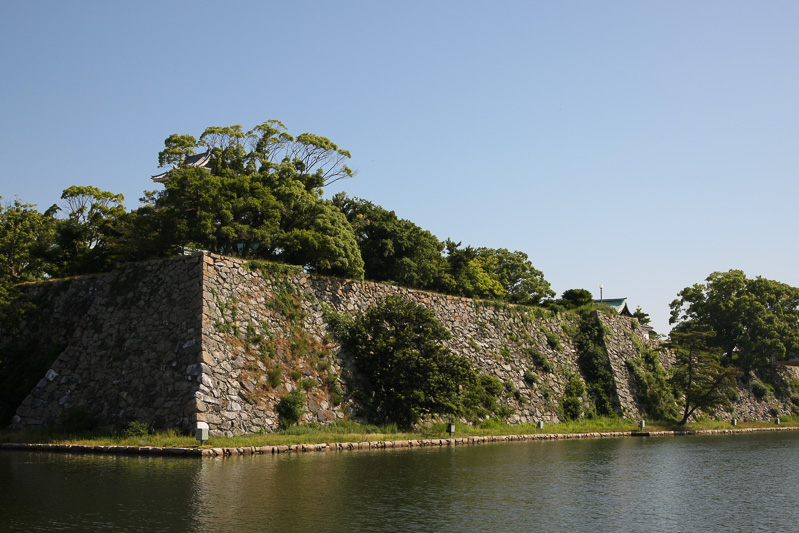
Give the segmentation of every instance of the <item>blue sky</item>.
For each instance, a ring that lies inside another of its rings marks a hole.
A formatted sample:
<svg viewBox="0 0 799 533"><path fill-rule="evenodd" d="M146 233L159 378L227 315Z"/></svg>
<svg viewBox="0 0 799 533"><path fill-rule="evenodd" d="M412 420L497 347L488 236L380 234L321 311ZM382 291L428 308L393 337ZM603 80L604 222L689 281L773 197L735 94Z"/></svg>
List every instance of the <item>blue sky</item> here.
<svg viewBox="0 0 799 533"><path fill-rule="evenodd" d="M0 6L0 116L1 196L49 207L69 185L92 185L124 195L132 209L158 169L157 155L169 133L200 135L207 126L243 125L247 129L272 118L283 121L291 133L314 132L351 151L357 178L333 184L328 195L342 190L392 210L438 236L467 244L524 251L559 293L570 288L586 288L597 296L602 283L605 297L626 297L652 315L656 330L667 332L668 304L683 287L703 281L711 272L737 268L799 287L796 240L799 157L799 2L696 2L364 2L3 2Z"/></svg>

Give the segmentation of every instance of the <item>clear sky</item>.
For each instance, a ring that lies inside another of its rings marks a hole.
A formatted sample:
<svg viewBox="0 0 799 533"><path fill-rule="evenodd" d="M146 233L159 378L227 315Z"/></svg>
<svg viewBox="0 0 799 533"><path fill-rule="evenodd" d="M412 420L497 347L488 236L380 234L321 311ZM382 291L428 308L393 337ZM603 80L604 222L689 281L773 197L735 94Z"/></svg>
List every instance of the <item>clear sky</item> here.
<svg viewBox="0 0 799 533"><path fill-rule="evenodd" d="M569 288L587 288L597 297L602 283L605 297L625 297L651 314L657 331L668 331L668 305L683 287L703 281L711 272L733 269L799 286L796 201L799 196L799 3L791 1L616 2L577 1L475 2L467 1L339 2L7 1L0 3L0 193L6 202L17 197L46 210L69 185L92 185L126 196L128 208L136 208L142 191L157 188L148 177L158 173L157 154L170 133L200 135L207 126L243 125L246 130L271 118L282 120L294 135L307 131L325 136L352 152L357 178L333 184L328 195L342 190L392 210L443 239L526 252L559 294Z"/></svg>

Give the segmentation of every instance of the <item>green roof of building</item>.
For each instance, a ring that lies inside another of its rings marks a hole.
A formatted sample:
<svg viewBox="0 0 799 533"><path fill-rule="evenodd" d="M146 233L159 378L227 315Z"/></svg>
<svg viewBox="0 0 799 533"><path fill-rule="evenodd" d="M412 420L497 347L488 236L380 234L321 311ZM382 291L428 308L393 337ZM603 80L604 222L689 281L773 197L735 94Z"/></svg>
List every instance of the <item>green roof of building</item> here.
<svg viewBox="0 0 799 533"><path fill-rule="evenodd" d="M629 310L627 306L627 298L622 298L608 299L606 298L601 300L595 300L594 299L595 303L600 303L608 306L614 309L621 315L628 316L632 316L632 314Z"/></svg>

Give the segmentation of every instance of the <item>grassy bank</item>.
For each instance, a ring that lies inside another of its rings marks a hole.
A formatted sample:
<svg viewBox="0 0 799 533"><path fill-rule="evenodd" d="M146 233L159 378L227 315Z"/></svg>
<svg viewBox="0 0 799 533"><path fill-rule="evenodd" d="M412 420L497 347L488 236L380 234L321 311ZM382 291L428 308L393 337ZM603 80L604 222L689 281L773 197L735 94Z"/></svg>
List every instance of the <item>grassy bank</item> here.
<svg viewBox="0 0 799 533"><path fill-rule="evenodd" d="M443 422L417 431L401 431L395 426L374 426L346 422L335 425L322 427L304 426L295 426L281 432L245 435L233 437L211 437L202 447L223 447L277 446L281 445L431 439L450 437ZM146 433L142 426L132 431L113 433L96 431L74 432L43 431L29 432L0 432L0 442L64 444L99 446L142 446L195 448L200 446L193 436L170 431ZM492 421L476 426L457 423L454 437L493 436L531 434L612 432L637 431L638 421L611 417L586 419L538 428L534 425L510 425ZM731 423L707 419L682 426L678 426L672 422L647 421L646 430L650 431L732 429ZM739 422L737 429L771 427L775 425L773 421L765 422ZM799 426L799 417L781 418L781 426Z"/></svg>

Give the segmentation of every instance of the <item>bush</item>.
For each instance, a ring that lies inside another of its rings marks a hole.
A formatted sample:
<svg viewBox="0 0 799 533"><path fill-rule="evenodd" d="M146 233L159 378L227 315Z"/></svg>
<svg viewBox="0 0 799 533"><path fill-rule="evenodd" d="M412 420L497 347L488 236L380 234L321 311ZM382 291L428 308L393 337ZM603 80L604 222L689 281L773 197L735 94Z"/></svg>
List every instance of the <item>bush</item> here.
<svg viewBox="0 0 799 533"><path fill-rule="evenodd" d="M799 394L793 394L795 395L791 395L791 402L795 405L799 407Z"/></svg>
<svg viewBox="0 0 799 533"><path fill-rule="evenodd" d="M558 336L550 332L546 332L545 334L547 341L548 346L552 349L557 351L561 351L562 349L559 338Z"/></svg>
<svg viewBox="0 0 799 533"><path fill-rule="evenodd" d="M757 381L751 382L751 390L753 394L757 400L763 400L767 395L769 390L767 386L761 382Z"/></svg>
<svg viewBox="0 0 799 533"><path fill-rule="evenodd" d="M530 385L534 385L534 384L538 383L538 377L535 373L528 370L526 372L525 370L523 377L524 381Z"/></svg>
<svg viewBox="0 0 799 533"><path fill-rule="evenodd" d="M565 420L574 420L580 417L582 413L582 400L581 398L585 391L585 388L582 382L576 374L570 374L568 378L560 404L561 417Z"/></svg>
<svg viewBox="0 0 799 533"><path fill-rule="evenodd" d="M304 414L306 397L299 389L295 389L282 398L278 403L276 407L276 411L279 417L279 425L282 430L293 424L299 421L300 417Z"/></svg>
<svg viewBox="0 0 799 533"><path fill-rule="evenodd" d="M312 389L318 385L318 384L314 379L310 378L305 378L299 381L298 385L299 387L304 390L308 390Z"/></svg>
<svg viewBox="0 0 799 533"><path fill-rule="evenodd" d="M480 384L485 391L490 395L494 397L498 396L502 393L504 386L503 384L497 377L488 375L480 375L479 380Z"/></svg>
<svg viewBox="0 0 799 533"><path fill-rule="evenodd" d="M548 361L545 355L536 349L532 347L528 347L523 350L525 354L529 356L534 364L539 368L548 373L551 373L554 369L552 363Z"/></svg>
<svg viewBox="0 0 799 533"><path fill-rule="evenodd" d="M510 416L514 413L514 409L510 407L506 406L501 406L496 409L496 415L502 418L506 418Z"/></svg>
<svg viewBox="0 0 799 533"><path fill-rule="evenodd" d="M394 295L386 298L375 306L351 319L335 318L332 325L343 346L352 354L357 370L366 378L368 385L365 394L368 417L379 422L393 422L407 427L419 421L423 415L454 414L465 410L464 395L468 395L472 404L478 404L484 397L478 389L478 376L468 359L454 354L440 343L452 336L439 322L431 311L402 297Z"/></svg>
<svg viewBox="0 0 799 533"><path fill-rule="evenodd" d="M152 433L152 429L149 424L142 422L133 420L129 423L123 433L124 437L141 437L146 436Z"/></svg>
<svg viewBox="0 0 799 533"><path fill-rule="evenodd" d="M273 366L267 370L267 380L270 387L275 388L280 384L282 376L282 368L279 366Z"/></svg>

